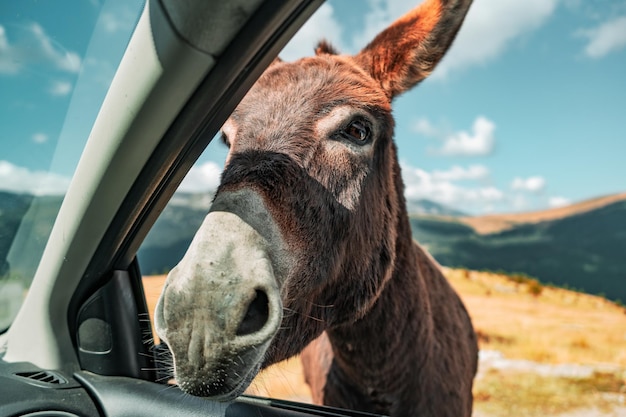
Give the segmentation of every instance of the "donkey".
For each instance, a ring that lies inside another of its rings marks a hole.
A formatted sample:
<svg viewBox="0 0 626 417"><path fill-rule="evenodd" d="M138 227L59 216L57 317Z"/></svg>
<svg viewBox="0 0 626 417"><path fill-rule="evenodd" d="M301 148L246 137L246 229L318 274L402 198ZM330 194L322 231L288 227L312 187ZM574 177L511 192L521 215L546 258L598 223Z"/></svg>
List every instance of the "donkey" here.
<svg viewBox="0 0 626 417"><path fill-rule="evenodd" d="M477 365L477 342L471 321L461 301L442 274L438 265L412 238L393 133L392 99L424 79L433 69L453 41L472 0L428 0L392 24L355 56L340 55L324 40L317 46L316 55L290 64L277 59L259 79L223 126L223 140L230 149L212 207L180 263L169 273L156 309L156 331L173 353L175 378L181 389L190 394L228 401L243 393L260 369L304 351L303 363L316 403L399 416L470 416L472 408L472 385Z"/></svg>

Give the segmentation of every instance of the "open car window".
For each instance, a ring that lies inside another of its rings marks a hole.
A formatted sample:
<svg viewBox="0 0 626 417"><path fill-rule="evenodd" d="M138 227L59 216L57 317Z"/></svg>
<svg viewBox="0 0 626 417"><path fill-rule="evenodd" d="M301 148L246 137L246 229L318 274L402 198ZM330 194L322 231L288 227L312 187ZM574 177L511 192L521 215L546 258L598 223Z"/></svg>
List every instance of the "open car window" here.
<svg viewBox="0 0 626 417"><path fill-rule="evenodd" d="M547 80L565 96L572 91L546 61L544 75L515 84L501 75L489 79L481 74L481 65L506 66L502 73L518 74L512 67L517 59L543 63L545 53L526 45L516 45L508 58L505 53L472 50L475 55L456 49L427 82L396 102L398 124L396 134L414 237L428 248L443 265L461 268L447 270L447 276L467 297L518 294L525 309L537 303L543 290L545 300L555 297L576 299L576 295L562 293L550 285L569 286L574 281L584 285L585 292L611 294L607 302L594 299L583 301L620 313L610 300L623 300L624 293L614 267L603 269L613 277L602 281L582 278L586 273L603 268L595 255L559 263L542 254L549 253L563 259L573 259L565 244L570 239L560 232L576 223L597 240L601 234L584 217L568 218L562 213L586 213L589 208L617 204L611 210L623 210L623 187L614 175L602 176L586 196L572 190L563 180L564 172L576 172L564 154L577 159L566 143L569 136L580 146L587 148L586 137L597 137L607 147L615 147L620 136L604 128L602 135L594 135L592 124L575 122L556 108L556 99L544 89ZM167 273L181 259L209 209L219 178L226 149L216 137L187 175L139 249L137 254L151 315ZM344 3L331 1L325 4L281 55L288 60L311 54L318 40L326 36L341 52L354 53L359 46L360 31L340 28L339 20L354 29L358 19ZM310 395L300 372L299 358L295 358L259 378L247 392L295 400L310 401ZM506 324L489 322L490 330L478 328L484 366L493 371L499 366L521 366L523 359L508 357L505 361L501 350L514 351L515 336L502 337ZM506 101L521 114L533 114L540 125L550 131L550 142L524 147L525 140L534 131L528 124L525 131L500 111L500 101ZM580 337L569 333L561 346L545 352L538 345L529 355L533 369L541 369L554 358L572 355L581 345ZM488 410L493 381L499 385L507 376L498 374L482 380L477 389L477 407ZM402 12L389 6L372 7L361 15L390 21ZM563 40L524 26L535 40L541 39L557 52ZM472 34L481 37L477 18L470 14L470 33L456 42L467 51ZM582 80L592 73L591 66L602 65L589 54L585 66L577 61L575 73ZM594 167L606 160L616 171L623 172L614 155L593 151ZM596 91L587 91L590 100L600 105L611 89L600 82ZM541 325L543 330L584 325L554 321ZM624 60L621 51L607 57L607 69ZM537 97L546 97L553 105L539 108L530 103ZM485 299L471 304L472 314L488 316L488 312L478 309ZM572 203L601 196L610 195L601 201L565 207ZM535 165L532 153L545 148L541 164ZM552 31L557 24L545 17L540 25ZM547 114L559 121L557 126L544 120ZM618 88L624 89L624 82L612 77ZM531 261L523 255L528 249L534 254ZM382 29L381 24L368 26L369 31ZM483 273L466 270L467 265L476 270L490 270ZM611 125L622 133L624 129L613 121ZM490 109L483 115L475 106ZM520 97L520 102L508 102L512 97ZM571 13L582 13L581 9L572 8ZM592 38L591 29L583 38ZM531 242L539 245L530 250Z"/></svg>

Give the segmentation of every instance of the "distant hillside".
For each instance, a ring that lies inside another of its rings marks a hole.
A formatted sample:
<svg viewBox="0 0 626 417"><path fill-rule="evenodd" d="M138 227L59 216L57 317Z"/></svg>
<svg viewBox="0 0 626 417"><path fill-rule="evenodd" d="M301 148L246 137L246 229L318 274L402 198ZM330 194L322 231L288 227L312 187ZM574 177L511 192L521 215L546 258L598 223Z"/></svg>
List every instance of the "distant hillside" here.
<svg viewBox="0 0 626 417"><path fill-rule="evenodd" d="M483 269L525 273L539 279L543 282L569 286L591 293L602 293L612 299L626 301L626 193L587 201L560 209L534 213L470 218L426 200L420 202L420 210L415 205L411 221L414 237L428 248L441 265L479 270ZM31 279L36 267L31 260L41 255L63 197L42 197L0 192L0 276L5 273L9 263L13 272ZM177 193L161 215L139 250L138 257L142 272L146 274L162 273L169 270L179 262L208 211L212 195ZM480 225L507 224L488 234ZM17 236L9 254L9 244L17 232Z"/></svg>
<svg viewBox="0 0 626 417"><path fill-rule="evenodd" d="M168 271L178 263L185 253L195 233L199 228L207 213L213 197L210 193L195 194L191 193L176 193L164 210L147 236L138 253L138 260L143 274L158 274Z"/></svg>
<svg viewBox="0 0 626 417"><path fill-rule="evenodd" d="M480 270L499 270L524 273L537 278L543 282L576 288L590 293L603 294L612 299L626 301L626 200L620 198L607 201L616 201L585 211L570 210L573 214L551 220L517 224L497 233L481 234L465 223L465 219L455 219L427 216L412 216L411 221L414 237L427 248L442 265Z"/></svg>
<svg viewBox="0 0 626 417"><path fill-rule="evenodd" d="M0 191L0 278L10 270L11 274L31 280L36 270L38 264L31 262L42 254L55 219L63 200L63 196L36 196ZM156 273L171 269L183 256L195 232L199 227L210 205L213 196L207 193L201 194L177 193L164 211L147 237L139 252L139 260L143 273Z"/></svg>
<svg viewBox="0 0 626 417"><path fill-rule="evenodd" d="M0 237L3 237L0 240L0 277L6 274L9 269L9 264L7 259L8 253L14 237L21 223L23 217L31 202L33 197L29 195L16 194L0 191Z"/></svg>
<svg viewBox="0 0 626 417"><path fill-rule="evenodd" d="M425 199L421 199L414 201L408 201L407 206L408 212L412 214L423 215L428 215L445 216L456 217L467 216L467 214L458 210L456 210L445 205L438 203Z"/></svg>
<svg viewBox="0 0 626 417"><path fill-rule="evenodd" d="M34 196L26 194L18 194L6 192L0 192L0 277L8 271L9 265L13 275L23 277L27 280L31 280L34 275L37 265L32 262L36 259L42 254L54 221L62 202L63 196Z"/></svg>
<svg viewBox="0 0 626 417"><path fill-rule="evenodd" d="M594 210L615 202L626 200L626 193L620 193L591 199L565 206L546 210L522 213L504 214L500 214L472 217L463 217L459 220L470 226L480 234L488 234L495 233L510 229L518 225L555 220Z"/></svg>

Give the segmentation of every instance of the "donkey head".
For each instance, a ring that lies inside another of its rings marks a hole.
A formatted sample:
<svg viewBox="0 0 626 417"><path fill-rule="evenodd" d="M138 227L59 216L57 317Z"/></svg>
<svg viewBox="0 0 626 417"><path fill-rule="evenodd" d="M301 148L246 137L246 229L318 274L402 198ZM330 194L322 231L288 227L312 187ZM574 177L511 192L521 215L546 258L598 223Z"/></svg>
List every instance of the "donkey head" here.
<svg viewBox="0 0 626 417"><path fill-rule="evenodd" d="M156 328L173 353L176 379L183 390L195 395L229 399L242 393L261 367L296 354L326 328L354 322L365 314L384 289L394 267L397 242L411 240L404 207L403 190L393 137L391 100L426 77L442 57L456 35L470 2L428 0L377 36L365 49L355 56L338 55L325 42L318 47L316 56L291 63L275 61L264 73L223 126L223 139L230 149L222 179L211 209L182 260L169 274L157 307Z"/></svg>

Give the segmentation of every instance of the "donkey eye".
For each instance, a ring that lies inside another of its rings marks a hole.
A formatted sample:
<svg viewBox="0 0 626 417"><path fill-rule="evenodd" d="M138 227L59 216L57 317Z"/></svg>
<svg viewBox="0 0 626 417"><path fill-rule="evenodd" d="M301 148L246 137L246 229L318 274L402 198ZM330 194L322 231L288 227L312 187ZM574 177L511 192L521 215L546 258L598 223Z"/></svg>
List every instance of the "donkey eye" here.
<svg viewBox="0 0 626 417"><path fill-rule="evenodd" d="M354 142L361 144L364 144L370 138L371 132L370 128L366 121L359 119L351 121L344 130L343 135Z"/></svg>
<svg viewBox="0 0 626 417"><path fill-rule="evenodd" d="M229 149L230 147L230 142L227 136L223 131L221 134L221 140Z"/></svg>

